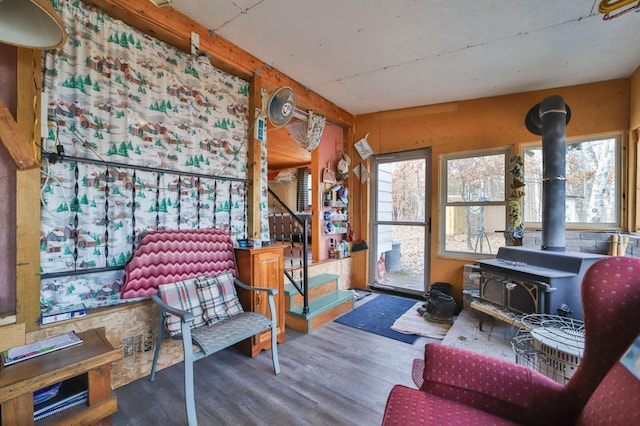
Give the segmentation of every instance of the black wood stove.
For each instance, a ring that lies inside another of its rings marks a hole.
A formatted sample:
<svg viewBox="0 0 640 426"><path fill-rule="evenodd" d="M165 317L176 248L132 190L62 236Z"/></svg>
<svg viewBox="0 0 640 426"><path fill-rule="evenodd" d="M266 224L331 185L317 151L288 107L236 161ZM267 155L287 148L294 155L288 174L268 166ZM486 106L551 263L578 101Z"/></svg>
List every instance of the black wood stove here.
<svg viewBox="0 0 640 426"><path fill-rule="evenodd" d="M580 287L583 275L592 264L604 256L595 254L583 253L545 251L540 249L523 247L501 247L495 259L477 261L481 267L480 290L480 298L504 310L518 314L542 313L567 316L578 319L583 318L580 294Z"/></svg>
<svg viewBox="0 0 640 426"><path fill-rule="evenodd" d="M566 136L566 125L570 118L570 110L561 96L550 96L531 109L525 120L528 130L537 135L542 135L543 177L542 206L542 245L540 249L528 247L500 247L496 259L478 261L481 269L480 298L502 309L517 314L529 314L536 313L568 316L578 319L583 318L580 290L583 275L594 262L605 256L586 253L565 251Z"/></svg>

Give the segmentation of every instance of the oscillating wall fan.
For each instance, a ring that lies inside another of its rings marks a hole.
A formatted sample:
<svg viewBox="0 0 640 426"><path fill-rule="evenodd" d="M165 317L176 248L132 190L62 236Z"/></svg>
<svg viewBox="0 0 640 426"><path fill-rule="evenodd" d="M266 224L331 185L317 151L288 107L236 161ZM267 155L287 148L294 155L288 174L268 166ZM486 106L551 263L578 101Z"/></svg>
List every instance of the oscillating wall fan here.
<svg viewBox="0 0 640 426"><path fill-rule="evenodd" d="M296 106L296 98L295 94L291 88L286 86L278 88L274 91L269 100L267 106L267 116L270 123L275 127L281 127L287 124L293 116Z"/></svg>

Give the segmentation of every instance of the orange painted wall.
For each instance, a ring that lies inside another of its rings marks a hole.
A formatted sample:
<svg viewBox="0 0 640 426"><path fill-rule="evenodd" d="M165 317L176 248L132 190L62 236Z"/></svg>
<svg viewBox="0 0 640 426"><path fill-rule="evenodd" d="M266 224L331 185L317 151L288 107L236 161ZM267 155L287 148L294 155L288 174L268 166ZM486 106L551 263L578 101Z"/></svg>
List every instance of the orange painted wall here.
<svg viewBox="0 0 640 426"><path fill-rule="evenodd" d="M632 75L630 79L630 125L629 127L631 130L640 128L640 65Z"/></svg>
<svg viewBox="0 0 640 426"><path fill-rule="evenodd" d="M355 117L354 135L356 140L368 132L368 141L376 155L426 147L432 148L432 197L431 274L428 282L442 281L454 284L457 288L457 297L461 295L463 265L471 260L443 257L438 254L439 204L439 161L443 154L497 147L509 147L519 152L524 144L541 141L538 137L528 132L524 124L524 119L529 109L550 95L560 95L571 108L572 118L567 127L567 138L614 132L623 133L626 137L629 126L629 110L630 84L628 78L604 82L487 98L374 113Z"/></svg>

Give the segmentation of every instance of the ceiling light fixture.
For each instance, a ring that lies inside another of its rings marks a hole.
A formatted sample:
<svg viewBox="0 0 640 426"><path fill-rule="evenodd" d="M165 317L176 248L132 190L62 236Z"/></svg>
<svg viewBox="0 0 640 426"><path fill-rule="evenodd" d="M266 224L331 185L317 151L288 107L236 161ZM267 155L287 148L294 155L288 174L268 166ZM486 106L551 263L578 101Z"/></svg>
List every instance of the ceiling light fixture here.
<svg viewBox="0 0 640 426"><path fill-rule="evenodd" d="M210 72L212 68L212 65L210 60L206 54L200 50L194 58L194 64L196 68L200 71L205 72Z"/></svg>
<svg viewBox="0 0 640 426"><path fill-rule="evenodd" d="M207 73L211 71L213 67L211 63L210 59L206 53L200 49L200 37L198 33L192 32L191 35L191 65L199 71Z"/></svg>
<svg viewBox="0 0 640 426"><path fill-rule="evenodd" d="M167 6L171 4L172 2L172 0L150 0L155 6L160 7Z"/></svg>
<svg viewBox="0 0 640 426"><path fill-rule="evenodd" d="M48 49L60 47L66 42L67 34L63 24L49 0L0 0L0 42L21 47Z"/></svg>

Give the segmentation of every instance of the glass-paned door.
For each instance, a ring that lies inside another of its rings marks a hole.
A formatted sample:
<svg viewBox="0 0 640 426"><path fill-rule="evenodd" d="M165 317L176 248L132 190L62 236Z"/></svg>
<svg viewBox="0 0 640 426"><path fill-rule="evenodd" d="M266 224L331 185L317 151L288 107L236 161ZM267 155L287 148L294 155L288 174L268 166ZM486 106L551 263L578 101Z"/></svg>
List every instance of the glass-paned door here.
<svg viewBox="0 0 640 426"><path fill-rule="evenodd" d="M372 195L372 215L370 261L371 269L370 274L372 287L379 287L412 294L421 294L425 292L429 275L430 207L430 149L412 151L374 157L371 163Z"/></svg>

